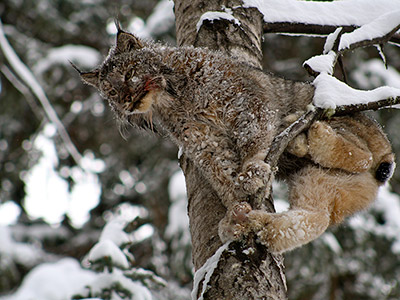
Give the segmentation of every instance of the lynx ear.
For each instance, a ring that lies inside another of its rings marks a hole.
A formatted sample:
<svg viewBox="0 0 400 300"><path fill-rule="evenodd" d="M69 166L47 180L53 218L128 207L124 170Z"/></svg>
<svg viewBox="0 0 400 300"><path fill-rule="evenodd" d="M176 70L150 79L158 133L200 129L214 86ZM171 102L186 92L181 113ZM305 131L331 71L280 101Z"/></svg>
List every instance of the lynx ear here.
<svg viewBox="0 0 400 300"><path fill-rule="evenodd" d="M80 76L84 83L91 85L97 88L99 88L99 70L96 69L96 70L89 72L82 72L81 71Z"/></svg>
<svg viewBox="0 0 400 300"><path fill-rule="evenodd" d="M119 53L127 52L132 50L139 49L144 47L143 43L135 36L134 35L129 33L122 30L118 22L118 21L115 22L117 29L116 50Z"/></svg>
<svg viewBox="0 0 400 300"><path fill-rule="evenodd" d="M99 73L100 73L98 69L96 69L90 72L83 72L78 69L77 66L70 61L71 66L78 72L80 76L84 83L91 85L97 88L99 87L99 82L98 77L99 79Z"/></svg>

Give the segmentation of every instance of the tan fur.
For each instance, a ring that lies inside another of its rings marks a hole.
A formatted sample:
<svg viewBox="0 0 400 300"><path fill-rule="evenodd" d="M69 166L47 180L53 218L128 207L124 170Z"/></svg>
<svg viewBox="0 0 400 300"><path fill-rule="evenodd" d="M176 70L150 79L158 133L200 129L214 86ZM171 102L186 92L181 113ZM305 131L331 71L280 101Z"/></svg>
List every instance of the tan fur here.
<svg viewBox="0 0 400 300"><path fill-rule="evenodd" d="M279 163L279 172L275 175L289 182L291 208L287 213L271 214L264 211L252 211L247 201L248 197L259 190L268 188L274 175L269 165L264 161L274 137L306 110L312 100L314 88L309 84L290 81L270 75L234 59L213 51L188 47L174 48L141 41L133 35L118 28L117 42L102 65L90 72L79 72L83 81L97 88L106 99L120 122L153 130L153 121L156 129L167 133L172 139L203 173L227 209L227 216L220 222L219 233L222 241L241 238L250 231L256 232L261 242L267 244L273 252L284 252L317 238L330 224L339 223L347 216L367 207L375 197L378 186L390 178L394 158L389 143L379 126L364 115L358 115L317 122L307 132L300 135L291 143Z"/></svg>
<svg viewBox="0 0 400 300"><path fill-rule="evenodd" d="M345 117L335 118L329 121L317 121L308 131L307 145L309 150L308 154L317 165L310 163L290 176L288 180L290 209L286 212L274 214L259 210L251 211L250 207L245 205L235 207L233 218L224 220L223 226L239 223L235 219L238 214L243 221L243 212L248 217L247 223L242 221L238 226L234 225L231 230L235 235L239 235L246 231L256 232L260 241L268 246L273 253L280 253L293 249L313 240L322 234L328 226L341 223L345 218L369 207L375 198L379 187L391 176L394 158L389 142L377 124L360 114L351 118ZM379 172L384 164L388 164L387 174L383 178ZM306 144L299 147L305 148Z"/></svg>

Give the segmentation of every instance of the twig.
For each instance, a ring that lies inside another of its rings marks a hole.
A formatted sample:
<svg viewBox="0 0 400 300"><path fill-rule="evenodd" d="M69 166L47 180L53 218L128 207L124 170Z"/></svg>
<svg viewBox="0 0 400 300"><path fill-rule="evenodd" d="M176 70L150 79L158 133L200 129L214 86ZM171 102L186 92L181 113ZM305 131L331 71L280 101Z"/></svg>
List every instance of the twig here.
<svg viewBox="0 0 400 300"><path fill-rule="evenodd" d="M4 31L2 22L0 18L0 49L3 51L4 55L14 71L29 88L39 101L43 108L49 120L54 123L61 138L68 152L78 165L80 165L82 157L69 136L64 126L58 117L43 89L27 66L23 63L8 42Z"/></svg>
<svg viewBox="0 0 400 300"><path fill-rule="evenodd" d="M4 66L1 66L0 70L3 74L8 80L25 98L25 99L38 120L42 120L44 116L43 117L43 113L35 101L34 96L33 96L31 91L20 81L6 65L2 65Z"/></svg>

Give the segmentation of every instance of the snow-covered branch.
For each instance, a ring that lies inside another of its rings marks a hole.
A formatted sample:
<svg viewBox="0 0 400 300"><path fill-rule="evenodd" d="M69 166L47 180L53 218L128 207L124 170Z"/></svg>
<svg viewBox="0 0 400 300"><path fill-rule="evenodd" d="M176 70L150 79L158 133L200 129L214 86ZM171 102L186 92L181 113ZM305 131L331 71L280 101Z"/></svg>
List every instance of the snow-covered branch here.
<svg viewBox="0 0 400 300"><path fill-rule="evenodd" d="M400 28L400 10L386 14L360 27L349 33L343 33L342 28L336 29L334 33L330 34L327 38L324 48L323 55L314 56L306 61L304 65L311 75L317 76L312 84L315 86L314 103L317 107L336 109L337 106L345 105L347 108L341 110L343 115L346 112L350 113L352 110L375 109L394 104L394 99L400 98L400 89L384 86L368 91L357 90L349 86L345 83L332 76L338 58L345 52L360 47L377 44L382 45L388 41L392 35L396 33ZM351 111L348 107L352 107Z"/></svg>
<svg viewBox="0 0 400 300"><path fill-rule="evenodd" d="M264 33L283 33L305 35L326 35L331 33L338 27L343 27L345 32L352 31L357 28L369 23L385 14L399 10L399 2L391 0L352 0L327 2L311 1L285 0L268 0L264 1L258 0L244 0L244 7L256 7L264 15ZM391 41L395 43L400 43L400 33L392 36Z"/></svg>

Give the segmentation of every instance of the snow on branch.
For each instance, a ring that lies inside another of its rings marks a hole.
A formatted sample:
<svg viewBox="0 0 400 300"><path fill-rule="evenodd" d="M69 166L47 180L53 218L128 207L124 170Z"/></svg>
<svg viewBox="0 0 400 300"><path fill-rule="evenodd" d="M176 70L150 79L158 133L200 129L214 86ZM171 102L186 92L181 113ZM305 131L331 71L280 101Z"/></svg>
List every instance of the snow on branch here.
<svg viewBox="0 0 400 300"><path fill-rule="evenodd" d="M230 21L238 26L242 25L241 24L239 20L235 18L232 14L232 11L229 9L225 9L225 12L215 11L209 11L203 14L200 18L200 19L196 25L196 28L197 32L198 32L203 24L206 20L212 23L213 23L214 20L219 20L224 19Z"/></svg>
<svg viewBox="0 0 400 300"><path fill-rule="evenodd" d="M400 96L400 89L385 86L368 91L357 90L340 81L332 76L335 65L341 55L345 52L360 47L386 43L394 33L398 31L400 27L400 10L385 14L372 21L349 33L342 33L342 29L338 28L334 33L330 34L327 38L324 49L324 54L310 58L303 64L311 75L317 76L313 83L315 87L314 103L317 107L334 109L338 106L343 105L351 105L355 106L361 104L365 107L372 106L368 103L380 101L383 104L382 100L388 99L389 106L393 104L393 100Z"/></svg>
<svg viewBox="0 0 400 300"><path fill-rule="evenodd" d="M82 157L72 141L60 119L58 117L56 112L52 106L43 89L30 70L20 59L11 46L6 38L1 19L0 20L0 48L8 62L14 71L38 99L44 110L46 115L51 122L54 123L61 138L68 152L78 165L80 165L82 161Z"/></svg>
<svg viewBox="0 0 400 300"><path fill-rule="evenodd" d="M381 16L394 11L399 10L400 5L398 0L350 0L326 2L312 1L284 0L244 0L244 7L255 7L263 14L265 23L263 31L267 32L314 35L325 35L331 33L338 27L344 27L345 32L351 31L376 19ZM400 34L392 35L392 41L396 43L400 43Z"/></svg>

